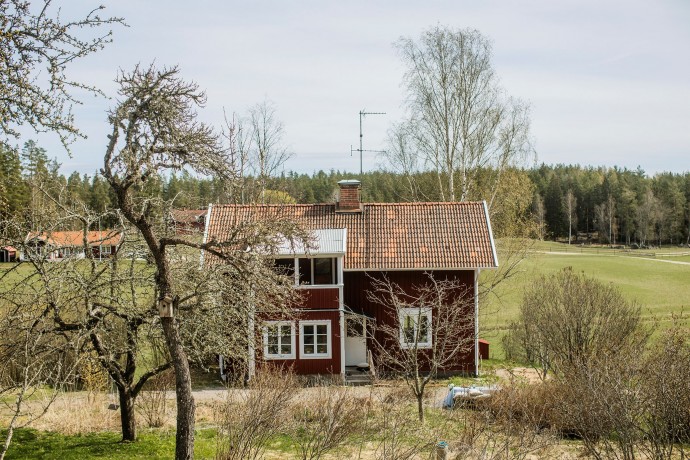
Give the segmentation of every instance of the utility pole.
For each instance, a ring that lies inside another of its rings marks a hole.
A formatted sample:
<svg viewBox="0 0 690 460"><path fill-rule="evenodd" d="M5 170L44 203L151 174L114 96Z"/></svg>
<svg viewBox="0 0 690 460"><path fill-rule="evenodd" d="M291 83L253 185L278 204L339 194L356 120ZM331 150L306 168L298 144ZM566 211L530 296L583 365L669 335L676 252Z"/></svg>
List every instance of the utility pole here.
<svg viewBox="0 0 690 460"><path fill-rule="evenodd" d="M360 177L363 173L363 155L362 155L364 151L378 153L384 153L384 150L363 150L363 136L362 121L364 116L369 115L385 115L385 112L366 112L366 109L364 109L359 111L359 149L352 149L351 145L351 156L353 151L358 151L360 156Z"/></svg>

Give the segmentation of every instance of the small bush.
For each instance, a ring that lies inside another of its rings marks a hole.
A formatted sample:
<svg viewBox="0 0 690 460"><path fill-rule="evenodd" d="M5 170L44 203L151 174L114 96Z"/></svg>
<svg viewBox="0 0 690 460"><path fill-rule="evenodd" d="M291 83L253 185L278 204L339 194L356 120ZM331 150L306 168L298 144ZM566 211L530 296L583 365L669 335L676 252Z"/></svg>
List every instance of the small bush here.
<svg viewBox="0 0 690 460"><path fill-rule="evenodd" d="M269 441L287 428L287 416L290 403L297 391L297 381L292 373L267 367L259 371L250 381L247 389L230 388L225 402L217 406L215 418L219 426L218 440L216 456L216 460L251 460L261 458Z"/></svg>
<svg viewBox="0 0 690 460"><path fill-rule="evenodd" d="M334 450L342 445L359 430L367 407L359 404L360 400L353 398L349 387L338 387L326 386L315 388L315 396L302 401L291 408L293 425L292 431L294 443L300 459L305 460L312 460L322 458L324 454Z"/></svg>
<svg viewBox="0 0 690 460"><path fill-rule="evenodd" d="M165 371L149 379L144 390L140 392L136 399L135 405L148 427L157 428L164 426L168 419L167 412L167 393L175 388L175 377L172 368Z"/></svg>

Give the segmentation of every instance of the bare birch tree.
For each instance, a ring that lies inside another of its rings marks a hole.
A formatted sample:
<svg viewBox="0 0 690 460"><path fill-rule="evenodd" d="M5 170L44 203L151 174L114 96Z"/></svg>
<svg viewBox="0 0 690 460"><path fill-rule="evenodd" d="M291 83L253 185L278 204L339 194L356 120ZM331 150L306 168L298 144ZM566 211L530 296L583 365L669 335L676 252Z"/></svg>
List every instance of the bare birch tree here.
<svg viewBox="0 0 690 460"><path fill-rule="evenodd" d="M652 190L648 189L645 193L641 201L636 209L635 221L637 225L637 235L639 243L645 247L654 236L656 226L662 215L660 202L655 196Z"/></svg>
<svg viewBox="0 0 690 460"><path fill-rule="evenodd" d="M425 281L407 290L385 276L371 279L372 288L367 294L369 299L383 308L392 320L390 324L381 322L377 323L374 338L375 348L384 371L396 375L401 375L417 400L418 415L420 422L424 421L423 401L427 384L441 372L459 371L457 363L472 350L475 338L474 309L473 298L461 282L454 279L436 279L432 273L427 273Z"/></svg>
<svg viewBox="0 0 690 460"><path fill-rule="evenodd" d="M616 212L616 201L610 194L605 201L595 206L595 213L596 225L599 232L599 240L605 239L610 244L615 244L617 231Z"/></svg>
<svg viewBox="0 0 690 460"><path fill-rule="evenodd" d="M568 189L567 193L563 198L563 208L568 218L569 232L568 244L570 244L572 239L572 234L573 226L577 226L577 200L572 190Z"/></svg>
<svg viewBox="0 0 690 460"><path fill-rule="evenodd" d="M441 25L426 30L419 39L401 38L397 43L397 48L407 69L404 79L408 97L409 122L401 124L397 132L407 137L426 167L436 172L441 201L461 201L478 198L478 172L484 168L490 168L493 176L483 179L495 184L499 182L505 169L524 161L532 152L529 137L529 110L526 104L516 99L505 96L491 63L491 43L476 30L455 30ZM491 205L495 198L495 192L483 197ZM495 186L488 188L495 191Z"/></svg>
<svg viewBox="0 0 690 460"><path fill-rule="evenodd" d="M267 180L278 173L282 166L292 155L283 144L284 128L283 124L278 118L275 104L269 101L265 101L250 108L249 113L249 121L251 128L252 142L249 149L254 177L258 181L259 191L259 202L264 203L267 184Z"/></svg>

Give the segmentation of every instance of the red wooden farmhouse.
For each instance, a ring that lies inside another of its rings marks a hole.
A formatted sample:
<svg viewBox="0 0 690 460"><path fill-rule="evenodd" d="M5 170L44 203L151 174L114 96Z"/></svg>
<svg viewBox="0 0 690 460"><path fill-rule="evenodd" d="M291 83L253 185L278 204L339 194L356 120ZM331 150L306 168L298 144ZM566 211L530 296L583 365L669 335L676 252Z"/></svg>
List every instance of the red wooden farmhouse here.
<svg viewBox="0 0 690 460"><path fill-rule="evenodd" d="M288 205L213 205L209 207L204 239L223 241L238 222L267 219L273 216L287 217L303 223L312 233L314 244L308 251L286 246L277 256L276 264L294 274L295 288L304 292L299 314L294 321L267 321L258 335L262 342L250 351L250 370L254 362L268 360L291 366L299 374L339 374L344 378L354 369L378 359L372 344L370 324L391 324L390 312L367 298L373 278L384 276L405 289L423 281L429 272L436 277L460 280L467 289L474 314L468 316L469 326L469 350L458 355L449 371L477 374L479 358L477 282L480 270L497 268L498 262L486 202L430 203L361 203L360 198L360 181L349 180L340 182L339 198L336 204ZM421 326L419 312L413 321L407 321L414 327ZM405 347L405 334L400 333L400 345Z"/></svg>
<svg viewBox="0 0 690 460"><path fill-rule="evenodd" d="M84 247L85 242L95 259L110 258L118 249L122 242L123 234L115 230L101 230L84 232L80 231L29 232L25 239L25 245L28 251L46 258L48 260L62 260L68 258L85 258ZM26 260L31 254L22 254L21 259Z"/></svg>

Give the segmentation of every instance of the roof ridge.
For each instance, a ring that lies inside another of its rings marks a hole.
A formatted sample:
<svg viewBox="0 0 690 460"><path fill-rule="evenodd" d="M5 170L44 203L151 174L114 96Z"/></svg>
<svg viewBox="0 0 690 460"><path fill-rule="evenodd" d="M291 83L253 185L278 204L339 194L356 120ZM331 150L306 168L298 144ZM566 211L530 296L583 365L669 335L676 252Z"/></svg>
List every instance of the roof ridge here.
<svg viewBox="0 0 690 460"><path fill-rule="evenodd" d="M473 205L482 204L482 201L428 201L424 202L361 202L363 206L417 206L458 205ZM214 207L250 208L262 208L285 207L303 207L326 206L335 206L336 203L289 203L285 204L214 204Z"/></svg>

